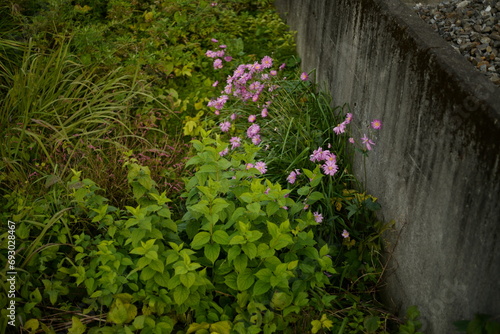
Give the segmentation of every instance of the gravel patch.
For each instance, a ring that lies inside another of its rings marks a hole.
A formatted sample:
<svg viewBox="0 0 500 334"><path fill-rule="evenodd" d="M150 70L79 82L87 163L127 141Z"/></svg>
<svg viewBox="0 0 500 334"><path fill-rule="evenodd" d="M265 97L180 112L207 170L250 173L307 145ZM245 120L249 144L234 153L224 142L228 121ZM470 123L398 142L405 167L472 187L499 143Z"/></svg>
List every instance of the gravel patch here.
<svg viewBox="0 0 500 334"><path fill-rule="evenodd" d="M464 56L479 71L485 74L490 81L500 86L500 0L449 0L433 5L416 4L413 8L416 12L424 21L428 23L446 40L450 43L452 47Z"/></svg>

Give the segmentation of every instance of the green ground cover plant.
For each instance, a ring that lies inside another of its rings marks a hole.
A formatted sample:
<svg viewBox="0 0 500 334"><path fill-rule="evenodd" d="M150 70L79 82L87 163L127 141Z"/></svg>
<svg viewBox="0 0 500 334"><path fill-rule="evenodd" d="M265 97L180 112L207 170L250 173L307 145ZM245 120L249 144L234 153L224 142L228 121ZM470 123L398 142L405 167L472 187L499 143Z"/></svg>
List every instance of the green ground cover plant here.
<svg viewBox="0 0 500 334"><path fill-rule="evenodd" d="M353 116L347 105L332 108L332 102L311 83L307 73L299 73L292 36L267 1L82 1L57 0L36 2L22 1L0 8L8 18L0 36L0 47L10 55L0 59L0 107L3 139L1 165L2 219L16 222L16 329L26 333L398 333L418 333L418 310L411 309L404 321L387 312L377 300L383 270L381 233L392 224L379 221L375 213L380 207L376 198L366 193L351 171L352 154L369 155L383 122L374 119L367 135L350 129ZM1 269L0 329L9 330L7 311L7 267ZM5 250L10 234L2 228L0 243ZM0 253L3 264L8 262L4 253Z"/></svg>

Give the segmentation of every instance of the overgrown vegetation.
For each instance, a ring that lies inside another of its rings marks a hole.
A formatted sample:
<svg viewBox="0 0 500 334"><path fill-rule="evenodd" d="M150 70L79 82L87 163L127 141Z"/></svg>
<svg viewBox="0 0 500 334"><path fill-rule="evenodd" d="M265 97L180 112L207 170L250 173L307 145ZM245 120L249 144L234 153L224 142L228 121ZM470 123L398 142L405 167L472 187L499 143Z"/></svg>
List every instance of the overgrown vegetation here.
<svg viewBox="0 0 500 334"><path fill-rule="evenodd" d="M15 259L16 281L15 299L2 292L0 328L12 331L7 306L14 300L16 329L28 333L275 333L394 333L418 333L418 310L411 308L403 321L386 311L376 298L383 270L381 233L391 225L377 220L378 200L365 192L350 171L352 154L368 155L374 141L348 129L352 116L347 106L335 107L298 69L299 60L295 57L293 37L267 0L188 1L70 0L24 1L10 2L0 9L3 18L0 34L0 114L2 138L0 170L2 219L14 223L0 237L2 250L15 239L15 255L0 253L2 291L10 291L8 261ZM371 128L375 136L382 122L375 120Z"/></svg>

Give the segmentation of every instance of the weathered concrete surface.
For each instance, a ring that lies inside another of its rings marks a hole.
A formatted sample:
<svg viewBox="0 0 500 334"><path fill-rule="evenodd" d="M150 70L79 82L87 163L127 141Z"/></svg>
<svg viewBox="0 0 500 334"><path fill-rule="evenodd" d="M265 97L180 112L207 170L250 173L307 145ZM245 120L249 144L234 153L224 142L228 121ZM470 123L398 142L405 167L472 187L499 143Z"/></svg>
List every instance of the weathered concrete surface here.
<svg viewBox="0 0 500 334"><path fill-rule="evenodd" d="M405 3L395 0L276 0L276 6L293 30L297 30L297 43L304 70L316 69L315 80L330 91L336 104L350 103L355 117L364 130L370 120L377 118L383 120L384 128L377 133L375 150L368 159L366 187L381 202L383 219L396 220L397 228L387 239L389 243L389 268L385 293L388 302L401 312L414 303L418 305L423 317L425 333L455 333L452 321L472 318L475 313L500 314L500 90L488 81L412 12ZM364 175L359 167L356 174Z"/></svg>

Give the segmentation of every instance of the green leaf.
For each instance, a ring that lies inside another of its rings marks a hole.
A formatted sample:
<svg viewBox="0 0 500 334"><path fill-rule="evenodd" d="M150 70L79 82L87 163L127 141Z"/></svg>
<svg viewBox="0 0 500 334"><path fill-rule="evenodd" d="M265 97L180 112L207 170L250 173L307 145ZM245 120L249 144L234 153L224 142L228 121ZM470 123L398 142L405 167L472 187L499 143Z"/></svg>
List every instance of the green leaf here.
<svg viewBox="0 0 500 334"><path fill-rule="evenodd" d="M196 274L191 272L187 272L189 273L179 275L179 278L181 282L185 287L189 289L196 281Z"/></svg>
<svg viewBox="0 0 500 334"><path fill-rule="evenodd" d="M229 242L229 245L242 244L246 243L246 239L243 236L239 235L234 235Z"/></svg>
<svg viewBox="0 0 500 334"><path fill-rule="evenodd" d="M229 203L223 199L222 198L218 198L213 201L211 210L212 212L212 214L214 214L218 213L229 206Z"/></svg>
<svg viewBox="0 0 500 334"><path fill-rule="evenodd" d="M134 319L137 314L137 307L132 304L124 302L119 298L115 299L112 305L108 314L108 321L113 322L117 324L124 324L130 322Z"/></svg>
<svg viewBox="0 0 500 334"><path fill-rule="evenodd" d="M168 287L169 279L170 278L168 274L169 273L158 273L158 272L154 275L154 279L155 283L162 287Z"/></svg>
<svg viewBox="0 0 500 334"><path fill-rule="evenodd" d="M247 268L241 273L237 276L237 284L238 290L243 291L247 290L251 287L255 280L252 270Z"/></svg>
<svg viewBox="0 0 500 334"><path fill-rule="evenodd" d="M212 236L212 240L216 243L222 245L227 245L229 242L229 236L226 231L222 230L218 230L214 232Z"/></svg>
<svg viewBox="0 0 500 334"><path fill-rule="evenodd" d="M302 186L304 187L299 188L297 191L298 194L304 196L308 194L311 188L312 187L306 186Z"/></svg>
<svg viewBox="0 0 500 334"><path fill-rule="evenodd" d="M278 211L280 207L278 203L276 202L269 202L266 206L266 212L267 216L271 216Z"/></svg>
<svg viewBox="0 0 500 334"><path fill-rule="evenodd" d="M26 321L23 327L25 328L23 329L30 330L31 332L35 332L39 327L39 321L36 319L31 319L27 321Z"/></svg>
<svg viewBox="0 0 500 334"><path fill-rule="evenodd" d="M220 252L220 245L216 243L214 244L207 244L204 249L204 251L205 257L213 263L218 259Z"/></svg>
<svg viewBox="0 0 500 334"><path fill-rule="evenodd" d="M224 281L226 285L230 288L234 290L238 290L237 279L237 274L233 272L225 276Z"/></svg>
<svg viewBox="0 0 500 334"><path fill-rule="evenodd" d="M191 247L194 249L199 249L209 243L211 236L209 232L202 231L195 235L191 244Z"/></svg>
<svg viewBox="0 0 500 334"><path fill-rule="evenodd" d="M69 327L68 333L71 334L81 334L85 333L86 327L76 316L73 316L72 319L72 325L70 329Z"/></svg>
<svg viewBox="0 0 500 334"><path fill-rule="evenodd" d="M157 271L154 270L151 266L147 266L141 271L140 278L142 281L146 282L152 278L156 273Z"/></svg>
<svg viewBox="0 0 500 334"><path fill-rule="evenodd" d="M184 285L180 285L176 287L173 294L174 296L174 300L177 305L181 305L188 299L190 292L188 288L187 289Z"/></svg>
<svg viewBox="0 0 500 334"><path fill-rule="evenodd" d="M267 282L265 282L261 280L257 280L257 281L254 286L253 291L253 295L256 296L261 295L267 292L271 289L271 285Z"/></svg>
<svg viewBox="0 0 500 334"><path fill-rule="evenodd" d="M226 320L227 321L221 321L214 323L210 325L210 331L211 333L226 334L230 334L231 332L231 322Z"/></svg>
<svg viewBox="0 0 500 334"><path fill-rule="evenodd" d="M259 203L252 203L250 204L249 204L245 207L251 212L257 214L260 212L261 206Z"/></svg>
<svg viewBox="0 0 500 334"><path fill-rule="evenodd" d="M157 259L155 259L149 264L149 268L150 268L160 273L163 273L164 271L164 266L163 262Z"/></svg>
<svg viewBox="0 0 500 334"><path fill-rule="evenodd" d="M240 200L241 200L246 203L250 203L253 202L253 197L254 197L252 193L247 193L249 192L245 193L244 193L240 195Z"/></svg>
<svg viewBox="0 0 500 334"><path fill-rule="evenodd" d="M244 254L239 254L235 259L233 263L233 265L236 271L241 273L242 272L247 268L248 262L248 257Z"/></svg>
<svg viewBox="0 0 500 334"><path fill-rule="evenodd" d="M376 332L379 326L379 317L373 316L369 316L364 319L364 326L367 332L370 333Z"/></svg>
<svg viewBox="0 0 500 334"><path fill-rule="evenodd" d="M248 257L250 260L255 258L257 255L257 246L253 243L246 243L248 244L243 244L241 247L243 251Z"/></svg>
<svg viewBox="0 0 500 334"><path fill-rule="evenodd" d="M311 204L321 199L324 199L324 194L320 192L316 191L312 193L308 196L308 204Z"/></svg>

